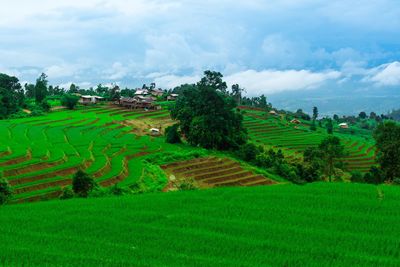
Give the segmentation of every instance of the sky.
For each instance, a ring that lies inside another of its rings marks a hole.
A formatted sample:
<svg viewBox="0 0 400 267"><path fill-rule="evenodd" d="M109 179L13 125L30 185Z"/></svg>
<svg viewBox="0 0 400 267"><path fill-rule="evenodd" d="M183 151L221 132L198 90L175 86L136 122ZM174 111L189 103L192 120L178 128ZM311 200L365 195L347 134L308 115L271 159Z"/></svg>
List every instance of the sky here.
<svg viewBox="0 0 400 267"><path fill-rule="evenodd" d="M311 96L330 97L336 94L387 95L397 94L400 87L400 2L396 0L382 0L378 1L362 0L345 1L307 0L248 0L244 1L212 0L195 1L187 0L57 0L11 0L2 2L0 13L0 72L17 76L21 82L33 82L44 71L48 76L50 83L67 87L73 82L84 88L97 85L114 83L124 87L135 87L154 81L161 88L171 88L184 83L192 83L198 81L206 69L221 71L228 84L239 83L250 96L265 94L273 99L285 96L297 99L303 95Z"/></svg>

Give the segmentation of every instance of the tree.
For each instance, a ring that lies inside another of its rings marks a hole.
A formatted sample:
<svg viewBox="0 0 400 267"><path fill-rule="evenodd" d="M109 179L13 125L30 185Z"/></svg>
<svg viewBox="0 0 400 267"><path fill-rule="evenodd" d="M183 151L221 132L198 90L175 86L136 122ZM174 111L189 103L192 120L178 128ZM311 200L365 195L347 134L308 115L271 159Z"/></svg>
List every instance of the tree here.
<svg viewBox="0 0 400 267"><path fill-rule="evenodd" d="M235 110L236 105L235 101L229 96L223 93L216 84L225 84L221 82L214 83L208 82L209 78L205 77L196 85L187 86L181 93L174 106L171 110L171 118L178 120L181 131L185 136L190 144L194 146L198 146L215 149L229 149L245 143L247 136L246 131L242 123L243 119L242 115Z"/></svg>
<svg viewBox="0 0 400 267"><path fill-rule="evenodd" d="M12 196L13 193L11 187L6 179L2 178L2 175L0 175L0 205L2 205L8 202L8 201Z"/></svg>
<svg viewBox="0 0 400 267"><path fill-rule="evenodd" d="M335 115L334 113L333 118L335 121L339 121L339 117L336 113Z"/></svg>
<svg viewBox="0 0 400 267"><path fill-rule="evenodd" d="M232 88L232 95L235 100L238 106L239 105L241 104L242 94L242 93L244 90L243 88L239 88L241 87L237 84L233 84L231 88Z"/></svg>
<svg viewBox="0 0 400 267"><path fill-rule="evenodd" d="M68 91L69 95L70 94L78 93L79 87L78 87L73 83L72 82Z"/></svg>
<svg viewBox="0 0 400 267"><path fill-rule="evenodd" d="M91 177L86 173L81 170L78 170L73 177L72 186L74 193L81 197L87 197L89 193L93 190L96 185L96 184L92 177Z"/></svg>
<svg viewBox="0 0 400 267"><path fill-rule="evenodd" d="M322 161L324 165L324 174L329 177L329 181L331 182L331 178L335 173L335 166L336 164L341 162L340 158L343 157L344 153L344 148L341 144L341 142L339 138L334 136L328 136L327 138L322 141L318 148L320 150L321 156Z"/></svg>
<svg viewBox="0 0 400 267"><path fill-rule="evenodd" d="M61 105L66 107L71 110L74 109L77 104L79 100L79 97L74 95L72 95L66 94L68 95L64 95L61 99Z"/></svg>
<svg viewBox="0 0 400 267"><path fill-rule="evenodd" d="M18 111L19 107L24 104L24 95L23 90L19 82L18 78L4 74L0 73L0 118L6 118L10 115Z"/></svg>
<svg viewBox="0 0 400 267"><path fill-rule="evenodd" d="M220 72L217 72L208 70L204 72L204 77L198 82L198 86L203 87L209 87L221 92L225 94L226 92L227 86L226 82L225 82L222 80L223 76Z"/></svg>
<svg viewBox="0 0 400 267"><path fill-rule="evenodd" d="M328 135L329 134L333 134L333 124L332 119L329 118L327 121L326 127Z"/></svg>
<svg viewBox="0 0 400 267"><path fill-rule="evenodd" d="M363 111L359 113L359 118L362 119L366 119L367 117L367 116L366 112Z"/></svg>
<svg viewBox="0 0 400 267"><path fill-rule="evenodd" d="M377 115L375 112L371 112L369 116L370 119L376 119Z"/></svg>
<svg viewBox="0 0 400 267"><path fill-rule="evenodd" d="M166 142L169 143L175 144L176 143L181 143L181 140L179 132L178 133L179 126L178 124L174 124L174 125L167 127L165 131L166 135Z"/></svg>
<svg viewBox="0 0 400 267"><path fill-rule="evenodd" d="M315 105L313 108L313 120L315 121L318 117L318 109Z"/></svg>
<svg viewBox="0 0 400 267"><path fill-rule="evenodd" d="M118 85L115 85L110 91L110 100L112 101L116 101L120 100L121 95L120 93L120 89Z"/></svg>
<svg viewBox="0 0 400 267"><path fill-rule="evenodd" d="M35 99L36 103L40 103L45 99L48 94L48 90L47 86L48 84L47 75L44 73L43 72L37 80L36 79L35 92Z"/></svg>
<svg viewBox="0 0 400 267"><path fill-rule="evenodd" d="M386 180L391 181L396 178L400 178L400 126L394 122L384 122L378 126L373 135L376 142L376 146L378 150L378 161L380 165Z"/></svg>

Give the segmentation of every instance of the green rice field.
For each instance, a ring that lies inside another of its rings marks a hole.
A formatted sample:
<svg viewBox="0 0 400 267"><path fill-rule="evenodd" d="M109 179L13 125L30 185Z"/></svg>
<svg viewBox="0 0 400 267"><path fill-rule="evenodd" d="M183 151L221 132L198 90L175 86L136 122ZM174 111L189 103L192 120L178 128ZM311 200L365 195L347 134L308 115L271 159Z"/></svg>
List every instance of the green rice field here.
<svg viewBox="0 0 400 267"><path fill-rule="evenodd" d="M1 233L0 252L0 266L290 266L400 266L400 229L397 225L400 219L400 188L393 186L379 186L339 183L315 183L303 186L281 185L250 187L228 187L204 190L186 191L93 199L76 199L64 201L50 201L31 204L9 205L2 207L0 211Z"/></svg>
<svg viewBox="0 0 400 267"><path fill-rule="evenodd" d="M62 187L71 184L71 177L79 169L83 169L95 178L98 183L105 187L118 183L128 185L136 182L143 173L142 159L155 153L172 150L177 151L186 147L172 146L165 143L163 137L139 136L132 133L133 127L124 124L127 120L165 116L169 116L167 110L155 111L133 111L110 106L84 108L74 111L61 110L52 112L45 116L24 119L6 120L0 121L0 170L13 188L15 196L13 202L31 201L56 197L60 194Z"/></svg>
<svg viewBox="0 0 400 267"><path fill-rule="evenodd" d="M248 131L250 137L254 142L271 147L282 149L288 157L293 159L300 158L303 152L307 147L316 146L327 136L326 130L321 128L314 132L309 130L310 126L304 122L300 124L293 124L285 120L279 116L273 116L268 114L264 111L246 109L244 123ZM340 137L345 148L346 155L343 159L347 171L354 171L367 172L371 166L376 165L376 151L373 139L355 135L343 134L336 132L335 135Z"/></svg>

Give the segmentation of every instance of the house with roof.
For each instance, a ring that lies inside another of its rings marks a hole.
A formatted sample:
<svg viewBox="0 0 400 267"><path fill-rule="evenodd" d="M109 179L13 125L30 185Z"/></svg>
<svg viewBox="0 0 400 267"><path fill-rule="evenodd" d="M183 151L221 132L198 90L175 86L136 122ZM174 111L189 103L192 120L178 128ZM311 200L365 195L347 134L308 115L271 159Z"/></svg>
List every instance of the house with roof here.
<svg viewBox="0 0 400 267"><path fill-rule="evenodd" d="M94 104L99 102L104 101L104 97L98 96L85 95L81 95L79 101L77 101L81 104L85 105L90 104Z"/></svg>

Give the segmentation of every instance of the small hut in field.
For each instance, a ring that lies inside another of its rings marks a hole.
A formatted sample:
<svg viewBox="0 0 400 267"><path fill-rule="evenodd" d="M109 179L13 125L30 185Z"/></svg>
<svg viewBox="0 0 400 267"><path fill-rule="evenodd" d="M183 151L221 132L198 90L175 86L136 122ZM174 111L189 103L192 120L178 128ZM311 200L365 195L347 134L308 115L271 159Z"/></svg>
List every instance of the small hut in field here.
<svg viewBox="0 0 400 267"><path fill-rule="evenodd" d="M348 129L349 127L350 126L346 123L341 123L337 126L339 126L339 128L344 129Z"/></svg>

